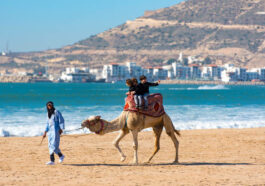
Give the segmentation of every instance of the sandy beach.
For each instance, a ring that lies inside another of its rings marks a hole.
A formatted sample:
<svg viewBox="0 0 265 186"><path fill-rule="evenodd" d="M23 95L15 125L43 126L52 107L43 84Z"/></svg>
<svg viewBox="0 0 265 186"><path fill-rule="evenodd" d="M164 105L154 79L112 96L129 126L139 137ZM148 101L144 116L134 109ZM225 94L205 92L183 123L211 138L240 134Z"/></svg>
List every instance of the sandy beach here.
<svg viewBox="0 0 265 186"><path fill-rule="evenodd" d="M121 147L127 156L126 162L119 162L119 155L112 143L118 133L112 133L101 136L93 134L78 137L74 136L63 136L61 139L61 149L66 157L63 164L57 164L58 158L56 156L56 165L52 166L46 166L45 164L49 159L47 144L47 138L40 147L41 137L22 137L0 138L0 185L113 185L244 185L265 184L265 128L256 128L254 129L229 129L207 130L191 130L181 131L179 155L180 164L176 165L171 164L174 158L174 151L173 144L164 131L161 138L161 149L149 165L144 163L153 151L154 138L152 132L141 132L139 135L139 159L140 165L134 167L130 164L133 156L132 143L132 135L127 135L121 142Z"/></svg>

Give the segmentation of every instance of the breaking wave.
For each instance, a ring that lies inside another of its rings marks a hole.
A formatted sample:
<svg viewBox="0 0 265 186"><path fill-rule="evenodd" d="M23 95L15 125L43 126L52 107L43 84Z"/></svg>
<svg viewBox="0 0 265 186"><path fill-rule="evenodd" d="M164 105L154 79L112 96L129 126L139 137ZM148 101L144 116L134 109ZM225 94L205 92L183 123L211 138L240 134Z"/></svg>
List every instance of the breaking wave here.
<svg viewBox="0 0 265 186"><path fill-rule="evenodd" d="M265 105L232 106L234 107L211 105L165 105L165 110L171 118L176 128L181 130L202 129L232 128L242 128L265 127ZM43 134L46 124L46 117L45 112L39 112L39 109L34 113L28 109L23 109L9 115L1 115L0 128L0 137L6 137L19 136L23 137L34 136L40 136ZM119 116L122 110L120 106L99 106L97 107L94 106L90 107L63 107L59 109L62 113L65 119L65 131L80 128L82 121L92 115L100 115L107 120L111 120ZM66 134L74 134L89 133L88 129L83 130L78 130L69 132Z"/></svg>
<svg viewBox="0 0 265 186"><path fill-rule="evenodd" d="M229 88L223 85L212 85L214 86L208 85L202 85L204 86L195 87L179 88L169 88L169 90L225 90L229 89Z"/></svg>
<svg viewBox="0 0 265 186"><path fill-rule="evenodd" d="M204 86L200 86L199 85L198 90L217 90L226 89L230 89L228 88L223 85L217 85L213 86L205 85Z"/></svg>

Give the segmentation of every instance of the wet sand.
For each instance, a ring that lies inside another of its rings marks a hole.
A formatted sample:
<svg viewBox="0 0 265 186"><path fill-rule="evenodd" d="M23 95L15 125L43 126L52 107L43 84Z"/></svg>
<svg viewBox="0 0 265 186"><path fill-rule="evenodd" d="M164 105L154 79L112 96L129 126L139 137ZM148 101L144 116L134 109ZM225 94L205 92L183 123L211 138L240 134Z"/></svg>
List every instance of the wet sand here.
<svg viewBox="0 0 265 186"><path fill-rule="evenodd" d="M176 165L171 163L174 159L174 148L172 142L163 130L161 141L161 148L150 164L144 164L153 151L154 139L152 132L141 132L139 135L139 161L140 165L134 167L130 164L133 158L132 137L129 133L121 142L121 147L127 156L126 162L120 162L119 154L112 144L112 142L118 133L113 133L100 136L93 134L78 137L72 136L65 136L61 138L61 149L66 157L63 164L58 164L58 157L56 156L56 166L46 166L45 164L49 159L47 144L47 138L40 147L41 137L22 137L0 138L0 185L92 185L244 185L265 184L265 128L258 128L254 129L228 129L206 130L193 130L181 131L182 136L178 138L180 142L179 157L180 164Z"/></svg>

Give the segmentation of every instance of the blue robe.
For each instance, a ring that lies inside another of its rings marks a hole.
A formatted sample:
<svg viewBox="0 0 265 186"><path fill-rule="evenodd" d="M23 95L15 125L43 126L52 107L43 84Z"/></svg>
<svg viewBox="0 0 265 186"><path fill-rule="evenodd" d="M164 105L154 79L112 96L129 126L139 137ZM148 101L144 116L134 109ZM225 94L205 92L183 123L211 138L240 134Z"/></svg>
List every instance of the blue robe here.
<svg viewBox="0 0 265 186"><path fill-rule="evenodd" d="M50 155L54 153L58 154L59 153L61 152L59 148L60 140L60 136L59 132L60 128L62 131L65 127L64 123L64 119L62 115L59 111L55 110L53 116L52 114L51 118L47 118L47 125L45 131L48 132L48 143L49 151Z"/></svg>

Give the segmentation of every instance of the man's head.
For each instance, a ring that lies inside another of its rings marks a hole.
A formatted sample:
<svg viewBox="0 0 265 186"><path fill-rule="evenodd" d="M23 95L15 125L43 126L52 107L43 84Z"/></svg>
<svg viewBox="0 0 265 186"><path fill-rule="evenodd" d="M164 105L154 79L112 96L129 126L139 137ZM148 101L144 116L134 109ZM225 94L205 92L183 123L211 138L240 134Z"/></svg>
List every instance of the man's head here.
<svg viewBox="0 0 265 186"><path fill-rule="evenodd" d="M49 119L53 113L54 114L55 109L54 106L53 102L51 101L47 102L46 104L48 115Z"/></svg>
<svg viewBox="0 0 265 186"><path fill-rule="evenodd" d="M50 109L54 107L54 105L52 101L50 101L46 103L47 109Z"/></svg>
<svg viewBox="0 0 265 186"><path fill-rule="evenodd" d="M140 75L140 79L141 83L146 83L147 79L146 76L142 75L141 77Z"/></svg>

